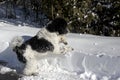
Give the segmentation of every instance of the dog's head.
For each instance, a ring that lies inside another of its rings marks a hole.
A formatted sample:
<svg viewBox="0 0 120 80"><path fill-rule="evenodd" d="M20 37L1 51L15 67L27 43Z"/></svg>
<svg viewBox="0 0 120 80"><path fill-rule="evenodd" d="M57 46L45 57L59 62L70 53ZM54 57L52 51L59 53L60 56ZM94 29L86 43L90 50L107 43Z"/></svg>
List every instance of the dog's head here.
<svg viewBox="0 0 120 80"><path fill-rule="evenodd" d="M66 38L63 36L69 32L69 31L67 27L67 22L62 18L56 18L48 24L46 28L49 32L57 33L57 34L59 38L59 42L62 43L67 44Z"/></svg>
<svg viewBox="0 0 120 80"><path fill-rule="evenodd" d="M49 32L55 32L59 34L57 35L63 35L68 33L67 22L62 18L58 18L54 19L51 23L50 22L46 28Z"/></svg>

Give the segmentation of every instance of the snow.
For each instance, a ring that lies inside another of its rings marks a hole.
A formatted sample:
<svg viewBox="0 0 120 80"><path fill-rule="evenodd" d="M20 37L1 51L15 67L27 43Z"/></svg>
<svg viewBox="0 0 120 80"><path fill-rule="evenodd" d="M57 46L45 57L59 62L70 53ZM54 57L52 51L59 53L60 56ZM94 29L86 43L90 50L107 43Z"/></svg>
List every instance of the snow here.
<svg viewBox="0 0 120 80"><path fill-rule="evenodd" d="M104 37L85 34L76 34L70 33L67 35L67 39L70 46L74 48L74 51L66 53L65 55L53 55L51 54L45 57L42 57L38 62L37 67L38 65L39 74L37 74L33 76L28 76L22 75L22 77L18 79L21 80L120 80L120 68L119 70L120 64L120 53L119 55L120 49L120 38L118 37ZM0 24L0 61L4 61L8 63L7 64L6 66L0 66L0 72L1 74L5 74L7 72L13 71L19 73L17 74L21 75L20 71L23 69L24 65L18 61L16 56L14 52L11 49L9 44L12 38L16 36L21 36L25 39L29 39L30 37L35 35L40 29L38 28L33 28L28 26L16 25L9 23L1 21Z"/></svg>
<svg viewBox="0 0 120 80"><path fill-rule="evenodd" d="M0 67L0 73L3 74L4 74L11 71L15 72L14 68L13 70L9 68L1 66Z"/></svg>

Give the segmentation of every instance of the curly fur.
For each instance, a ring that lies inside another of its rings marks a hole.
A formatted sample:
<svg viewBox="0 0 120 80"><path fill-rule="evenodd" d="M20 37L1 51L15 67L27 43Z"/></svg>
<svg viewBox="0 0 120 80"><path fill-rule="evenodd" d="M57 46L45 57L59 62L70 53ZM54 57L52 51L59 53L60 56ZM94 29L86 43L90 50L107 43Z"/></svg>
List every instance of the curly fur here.
<svg viewBox="0 0 120 80"><path fill-rule="evenodd" d="M66 46L67 42L64 36L64 35L68 33L67 24L67 23L64 19L60 18L57 18L50 23L44 28L41 29L35 36L28 40L24 42L24 41L21 37L17 37L13 39L11 43L12 45L13 51L16 52L19 62L20 60L21 62L26 64L24 71L23 69L23 74L29 75L33 74L37 72L37 65L36 67L37 62L36 57L45 55L50 53L57 54L61 54L63 51L60 50L60 43L64 43ZM65 47L64 49L66 49Z"/></svg>

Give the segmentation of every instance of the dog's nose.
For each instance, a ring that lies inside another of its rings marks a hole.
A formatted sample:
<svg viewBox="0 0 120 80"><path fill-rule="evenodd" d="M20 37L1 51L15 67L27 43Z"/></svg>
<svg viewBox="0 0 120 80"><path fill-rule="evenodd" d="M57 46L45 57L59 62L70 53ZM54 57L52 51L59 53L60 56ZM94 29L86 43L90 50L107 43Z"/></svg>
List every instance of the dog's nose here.
<svg viewBox="0 0 120 80"><path fill-rule="evenodd" d="M66 45L69 43L65 42L63 43Z"/></svg>

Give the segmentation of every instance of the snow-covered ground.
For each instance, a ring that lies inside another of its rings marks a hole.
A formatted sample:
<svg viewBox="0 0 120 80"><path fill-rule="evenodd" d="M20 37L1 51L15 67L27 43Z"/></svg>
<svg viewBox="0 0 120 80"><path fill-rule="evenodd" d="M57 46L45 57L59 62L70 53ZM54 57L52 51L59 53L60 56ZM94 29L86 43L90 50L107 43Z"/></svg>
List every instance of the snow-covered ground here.
<svg viewBox="0 0 120 80"><path fill-rule="evenodd" d="M38 61L38 65L39 74L38 74L34 76L23 76L18 80L120 80L120 38L118 37L103 37L90 35L76 34L70 33L67 35L67 39L68 41L70 46L74 48L74 51L66 53L66 55L48 55L47 57L43 58ZM15 54L11 49L9 44L12 38L16 36L23 36L24 39L26 39L30 37L30 36L34 36L40 29L38 28L34 28L26 26L16 25L11 24L9 23L5 23L1 21L0 24L0 61L8 62L6 64L8 65L4 66L0 66L0 73L3 74L10 71L16 71L16 69L19 75L19 71L22 70L22 66L23 66L17 59Z"/></svg>

